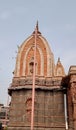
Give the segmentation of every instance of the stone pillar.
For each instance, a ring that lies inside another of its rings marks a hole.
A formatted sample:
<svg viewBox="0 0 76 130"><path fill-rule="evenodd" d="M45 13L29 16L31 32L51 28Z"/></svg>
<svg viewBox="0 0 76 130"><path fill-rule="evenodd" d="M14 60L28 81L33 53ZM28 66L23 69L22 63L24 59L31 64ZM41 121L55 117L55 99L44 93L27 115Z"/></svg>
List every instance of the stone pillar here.
<svg viewBox="0 0 76 130"><path fill-rule="evenodd" d="M70 88L72 100L73 106L73 114L74 126L74 130L76 130L76 66L71 66L69 70L70 80Z"/></svg>

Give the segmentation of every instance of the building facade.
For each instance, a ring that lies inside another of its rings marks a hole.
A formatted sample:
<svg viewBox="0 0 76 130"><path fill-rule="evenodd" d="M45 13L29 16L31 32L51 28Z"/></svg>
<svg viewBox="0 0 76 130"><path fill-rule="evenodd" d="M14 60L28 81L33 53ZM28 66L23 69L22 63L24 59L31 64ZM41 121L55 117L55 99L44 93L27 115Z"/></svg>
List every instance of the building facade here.
<svg viewBox="0 0 76 130"><path fill-rule="evenodd" d="M8 125L9 130L30 130L31 124L32 101L32 93L34 66L34 61L35 41L36 43L36 54L35 73L35 90L34 111L34 130L66 130L64 129L72 130L76 130L76 108L75 104L76 100L75 98L76 86L76 68L75 66L71 66L69 70L69 73L66 77L65 73L64 68L59 58L58 59L57 64L55 65L53 52L52 51L47 41L42 35L38 28L38 24L37 22L36 29L36 33L35 35L35 31L22 43L18 50L18 52L16 60L16 64L14 72L14 76L12 80L11 86L8 88L8 92L11 97L10 116L9 123L9 127ZM35 40L35 36L36 34L36 38Z"/></svg>
<svg viewBox="0 0 76 130"><path fill-rule="evenodd" d="M2 104L0 104L0 123L2 128L6 128L8 124L9 120L9 107L5 106ZM0 129L1 129L1 128L0 127Z"/></svg>

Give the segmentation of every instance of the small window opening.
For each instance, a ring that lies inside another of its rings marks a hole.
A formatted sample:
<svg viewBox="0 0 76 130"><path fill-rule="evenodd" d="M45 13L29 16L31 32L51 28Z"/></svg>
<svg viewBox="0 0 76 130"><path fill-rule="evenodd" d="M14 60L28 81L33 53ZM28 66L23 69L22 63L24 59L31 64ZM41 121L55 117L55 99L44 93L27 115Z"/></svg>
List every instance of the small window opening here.
<svg viewBox="0 0 76 130"><path fill-rule="evenodd" d="M33 74L33 72L34 62L30 62L30 73Z"/></svg>

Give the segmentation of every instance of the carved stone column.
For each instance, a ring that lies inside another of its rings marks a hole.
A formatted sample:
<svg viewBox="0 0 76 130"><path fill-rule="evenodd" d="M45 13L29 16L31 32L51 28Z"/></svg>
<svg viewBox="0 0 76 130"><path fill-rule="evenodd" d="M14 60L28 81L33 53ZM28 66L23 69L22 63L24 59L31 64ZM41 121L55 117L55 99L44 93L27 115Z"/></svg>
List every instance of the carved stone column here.
<svg viewBox="0 0 76 130"><path fill-rule="evenodd" d="M74 126L74 130L76 130L76 66L72 66L72 68L71 66L69 71L70 77L70 88L71 94L73 105L73 114Z"/></svg>

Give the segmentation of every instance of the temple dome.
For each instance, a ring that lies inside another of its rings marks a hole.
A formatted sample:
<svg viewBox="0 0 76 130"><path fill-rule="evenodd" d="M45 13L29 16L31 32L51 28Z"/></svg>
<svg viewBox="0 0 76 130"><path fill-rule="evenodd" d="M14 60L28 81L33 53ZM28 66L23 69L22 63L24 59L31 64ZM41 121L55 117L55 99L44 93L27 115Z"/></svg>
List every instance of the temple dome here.
<svg viewBox="0 0 76 130"><path fill-rule="evenodd" d="M42 35L38 28L38 23L36 26L37 31L36 46L36 75L39 76L52 77L54 74L54 57L52 52L47 41ZM15 73L14 74L15 77L28 76L30 75L31 76L33 72L32 73L33 64L34 56L34 52L35 36L35 31L34 31L31 36L30 36L23 42L19 48L16 61Z"/></svg>

